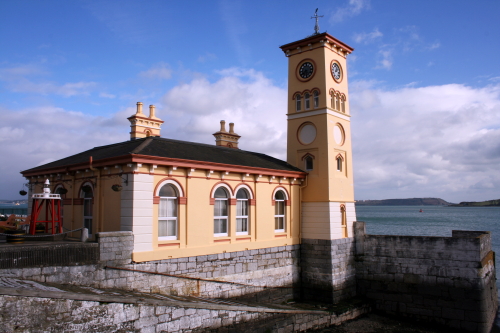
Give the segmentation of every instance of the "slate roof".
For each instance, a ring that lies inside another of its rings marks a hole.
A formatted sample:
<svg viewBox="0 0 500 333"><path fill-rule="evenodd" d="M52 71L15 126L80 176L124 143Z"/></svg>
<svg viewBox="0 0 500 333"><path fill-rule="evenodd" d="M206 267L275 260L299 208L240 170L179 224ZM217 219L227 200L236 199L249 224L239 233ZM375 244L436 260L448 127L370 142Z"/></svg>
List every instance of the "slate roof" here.
<svg viewBox="0 0 500 333"><path fill-rule="evenodd" d="M29 173L34 171L65 167L82 163L88 163L91 156L94 162L104 159L133 156L133 154L157 157L171 158L203 162L212 162L238 166L262 168L284 171L289 171L302 172L304 171L291 165L286 162L264 154L212 145L168 139L159 137L148 137L94 148L53 162L23 171L22 173Z"/></svg>

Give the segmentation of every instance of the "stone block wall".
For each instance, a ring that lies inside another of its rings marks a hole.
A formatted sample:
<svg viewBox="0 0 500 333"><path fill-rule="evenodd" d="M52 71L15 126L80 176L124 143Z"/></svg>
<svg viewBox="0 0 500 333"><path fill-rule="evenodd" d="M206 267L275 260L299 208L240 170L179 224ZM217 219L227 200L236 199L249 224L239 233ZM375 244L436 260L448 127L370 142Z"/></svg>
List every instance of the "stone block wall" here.
<svg viewBox="0 0 500 333"><path fill-rule="evenodd" d="M356 270L358 295L365 295L375 302L376 309L392 314L406 316L432 322L436 322L454 328L477 332L489 332L495 319L498 303L495 272L494 254L491 250L491 238L489 232L476 232L454 231L451 237L380 236L376 235L365 235L364 222L357 222L355 227L356 233Z"/></svg>
<svg viewBox="0 0 500 333"><path fill-rule="evenodd" d="M136 332L192 332L233 332L237 331L246 332L298 332L342 323L369 311L367 307L354 308L341 314L325 313L277 313L255 310L254 311L234 309L187 308L172 306L111 302L85 301L68 299L10 296L0 295L0 331L5 332Z"/></svg>
<svg viewBox="0 0 500 333"><path fill-rule="evenodd" d="M353 237L333 240L307 239L302 239L301 250L300 254L301 258L301 298L304 300L311 300L320 301L328 303L336 303L344 299L350 298L356 295L355 249L355 241Z"/></svg>
<svg viewBox="0 0 500 333"><path fill-rule="evenodd" d="M38 281L91 286L98 288L118 288L126 290L165 294L192 295L219 298L243 297L250 300L261 301L279 301L294 298L293 291L300 282L300 271L299 267L300 253L298 245L277 247L218 254L171 259L141 263L132 263L131 256L133 245L133 236L130 231L97 233L97 238L100 251L100 260L98 264L74 266L49 265L24 268L0 269L0 276Z"/></svg>

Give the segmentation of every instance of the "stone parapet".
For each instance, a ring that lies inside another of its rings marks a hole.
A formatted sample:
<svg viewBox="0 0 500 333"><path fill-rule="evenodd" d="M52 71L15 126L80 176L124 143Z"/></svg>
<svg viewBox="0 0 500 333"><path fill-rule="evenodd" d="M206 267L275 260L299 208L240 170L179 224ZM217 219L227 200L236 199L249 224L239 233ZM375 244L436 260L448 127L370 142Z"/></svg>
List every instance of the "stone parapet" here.
<svg viewBox="0 0 500 333"><path fill-rule="evenodd" d="M355 228L357 245L356 264L357 289L358 295L364 295L373 300L377 309L390 314L406 316L426 321L439 323L453 328L476 332L489 332L495 319L498 303L495 271L494 254L491 250L491 236L488 232L452 231L452 237L387 236L365 234L364 222L356 222Z"/></svg>
<svg viewBox="0 0 500 333"><path fill-rule="evenodd" d="M101 232L96 234L96 238L99 245L100 257L100 263L109 266L116 266L130 264L132 260L132 254L134 246L134 237L132 231L119 231L117 232Z"/></svg>

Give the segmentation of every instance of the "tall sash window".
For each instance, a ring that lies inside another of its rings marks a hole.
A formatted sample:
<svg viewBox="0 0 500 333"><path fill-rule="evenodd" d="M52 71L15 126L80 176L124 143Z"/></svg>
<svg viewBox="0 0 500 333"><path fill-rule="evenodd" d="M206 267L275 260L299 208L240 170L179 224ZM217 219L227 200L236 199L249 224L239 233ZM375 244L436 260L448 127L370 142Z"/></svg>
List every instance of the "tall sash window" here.
<svg viewBox="0 0 500 333"><path fill-rule="evenodd" d="M275 192L275 198L274 196L275 202L275 232L284 232L285 230L285 196L282 190Z"/></svg>
<svg viewBox="0 0 500 333"><path fill-rule="evenodd" d="M160 198L158 216L158 240L174 240L178 239L178 194L177 190L174 186L170 184L166 184L160 189L159 194Z"/></svg>
<svg viewBox="0 0 500 333"><path fill-rule="evenodd" d="M248 234L248 226L249 222L248 215L248 200L249 196L247 191L244 189L239 189L236 195L237 202L236 203L236 223L237 227L236 234L239 235L244 235Z"/></svg>
<svg viewBox="0 0 500 333"><path fill-rule="evenodd" d="M214 206L214 237L228 236L228 193L223 187L219 187L214 194L215 201Z"/></svg>

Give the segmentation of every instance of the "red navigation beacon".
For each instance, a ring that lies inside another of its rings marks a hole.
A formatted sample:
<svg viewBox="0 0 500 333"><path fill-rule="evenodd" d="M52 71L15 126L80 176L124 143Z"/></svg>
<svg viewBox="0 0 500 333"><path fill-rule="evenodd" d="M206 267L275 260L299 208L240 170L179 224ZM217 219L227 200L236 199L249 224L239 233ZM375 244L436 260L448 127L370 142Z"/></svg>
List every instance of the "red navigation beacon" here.
<svg viewBox="0 0 500 333"><path fill-rule="evenodd" d="M48 179L44 183L43 193L32 195L32 207L30 229L30 234L34 236L36 226L39 222L45 224L45 232L55 234L62 233L61 206L61 198L59 194L54 194L50 193L50 183Z"/></svg>

